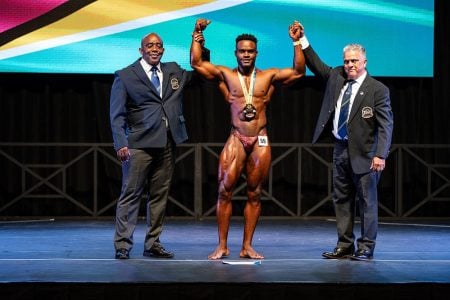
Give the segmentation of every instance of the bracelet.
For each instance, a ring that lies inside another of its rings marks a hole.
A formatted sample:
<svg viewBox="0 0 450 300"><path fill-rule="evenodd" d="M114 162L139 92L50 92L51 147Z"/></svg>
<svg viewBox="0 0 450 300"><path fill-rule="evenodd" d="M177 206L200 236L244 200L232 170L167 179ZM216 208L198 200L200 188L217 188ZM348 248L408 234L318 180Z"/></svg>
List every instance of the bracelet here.
<svg viewBox="0 0 450 300"><path fill-rule="evenodd" d="M294 42L293 41L293 46L295 46L300 45L301 47L301 41L299 40Z"/></svg>

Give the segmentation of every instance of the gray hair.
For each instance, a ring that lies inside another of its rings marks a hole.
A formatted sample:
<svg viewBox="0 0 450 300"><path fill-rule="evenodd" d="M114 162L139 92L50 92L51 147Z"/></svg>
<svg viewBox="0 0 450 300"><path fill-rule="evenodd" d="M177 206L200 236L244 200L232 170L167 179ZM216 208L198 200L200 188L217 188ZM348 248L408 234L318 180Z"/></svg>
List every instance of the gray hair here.
<svg viewBox="0 0 450 300"><path fill-rule="evenodd" d="M347 44L343 49L343 53L347 52L348 51L355 51L359 52L364 55L365 58L366 56L366 51L364 47L362 45L358 44Z"/></svg>

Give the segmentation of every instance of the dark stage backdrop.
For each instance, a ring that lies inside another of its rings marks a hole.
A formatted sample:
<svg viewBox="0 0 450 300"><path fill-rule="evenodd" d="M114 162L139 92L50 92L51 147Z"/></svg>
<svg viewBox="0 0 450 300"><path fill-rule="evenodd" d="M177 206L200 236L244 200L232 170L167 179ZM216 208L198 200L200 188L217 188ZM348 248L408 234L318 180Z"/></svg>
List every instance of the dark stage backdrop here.
<svg viewBox="0 0 450 300"><path fill-rule="evenodd" d="M0 120L1 127L0 136L2 142L79 142L112 143L109 121L109 97L113 75L29 74L1 74L0 98L3 116ZM450 135L442 129L449 128L449 99L444 77L449 75L441 73L441 78L377 78L389 87L395 120L393 143L449 143ZM273 143L310 143L313 131L320 107L324 88L322 82L312 77L306 77L292 87L281 87L277 89L268 107L268 119L269 137ZM229 108L213 82L205 82L190 87L186 93L184 108L189 135L188 143L207 142L224 142L230 131Z"/></svg>
<svg viewBox="0 0 450 300"><path fill-rule="evenodd" d="M109 121L109 98L113 75L35 74L9 74L1 73L0 78L0 109L3 116L0 120L0 142L34 142L38 143L61 142L83 142L106 143L112 143ZM410 143L415 144L449 144L450 140L449 55L448 38L450 34L447 13L450 9L448 0L437 0L435 4L435 75L431 78L378 78L390 88L395 121L393 143L398 144ZM277 89L268 108L268 131L272 143L310 143L323 93L323 84L313 77L308 77L303 79L294 86ZM206 82L192 87L186 92L186 99L184 107L190 138L188 143L209 142L224 143L230 131L228 107L213 83ZM16 174L11 174L4 163L0 163L2 167L1 193L7 193L16 182L10 178ZM385 64L395 64L387 54ZM19 208L11 213L20 214ZM420 44L420 35L416 40Z"/></svg>

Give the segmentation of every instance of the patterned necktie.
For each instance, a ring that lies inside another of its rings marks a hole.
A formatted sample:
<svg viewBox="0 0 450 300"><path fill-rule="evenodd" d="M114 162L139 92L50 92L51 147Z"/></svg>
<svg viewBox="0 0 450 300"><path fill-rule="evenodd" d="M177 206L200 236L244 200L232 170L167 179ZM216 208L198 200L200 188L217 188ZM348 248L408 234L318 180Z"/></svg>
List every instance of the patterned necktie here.
<svg viewBox="0 0 450 300"><path fill-rule="evenodd" d="M347 136L348 132L347 131L347 121L350 103L350 100L352 92L352 85L357 81L353 80L349 80L347 88L344 93L341 104L339 119L338 124L338 135L343 139Z"/></svg>
<svg viewBox="0 0 450 300"><path fill-rule="evenodd" d="M160 92L160 82L159 78L157 74L157 70L158 70L156 66L152 66L151 71L152 72L151 77L151 81L154 86L158 92L159 94Z"/></svg>

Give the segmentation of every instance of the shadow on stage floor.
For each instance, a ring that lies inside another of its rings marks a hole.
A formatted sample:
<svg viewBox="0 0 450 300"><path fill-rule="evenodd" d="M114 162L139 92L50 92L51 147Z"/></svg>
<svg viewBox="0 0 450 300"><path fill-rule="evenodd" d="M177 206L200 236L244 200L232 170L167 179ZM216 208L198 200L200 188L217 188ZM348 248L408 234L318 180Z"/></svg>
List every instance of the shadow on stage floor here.
<svg viewBox="0 0 450 300"><path fill-rule="evenodd" d="M140 221L135 233L135 244L130 260L115 260L112 242L114 227L113 221L71 220L57 220L0 221L0 299L122 299L126 300L143 299L369 299L446 299L450 292L450 221L381 222L374 260L370 262L321 259L321 253L334 247L336 240L335 224L333 220L260 220L254 238L254 248L265 255L265 260L258 261L239 259L243 222L239 220L232 221L229 237L230 256L226 259L215 261L207 261L207 256L215 247L217 238L215 221L167 220L162 239L164 246L175 253L175 259L155 259L142 256L145 225Z"/></svg>

